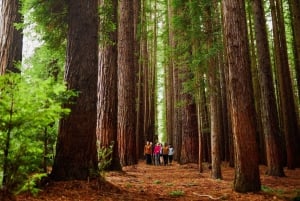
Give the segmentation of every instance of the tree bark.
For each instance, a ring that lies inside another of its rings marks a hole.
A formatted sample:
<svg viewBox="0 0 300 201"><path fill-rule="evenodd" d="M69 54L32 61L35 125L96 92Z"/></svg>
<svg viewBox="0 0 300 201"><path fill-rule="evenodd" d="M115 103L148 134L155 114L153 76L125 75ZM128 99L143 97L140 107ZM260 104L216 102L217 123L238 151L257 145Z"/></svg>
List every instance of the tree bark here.
<svg viewBox="0 0 300 201"><path fill-rule="evenodd" d="M97 129L96 131L98 143L100 148L109 148L113 143L113 151L111 157L111 164L105 169L112 170L121 170L121 168L118 150L117 131L117 62L117 29L108 31L109 30L105 23L110 22L117 25L117 0L105 1L99 0L99 6L106 11L100 16L99 35L104 39L100 41L99 49L98 74L98 86L97 121Z"/></svg>
<svg viewBox="0 0 300 201"><path fill-rule="evenodd" d="M226 48L229 70L229 88L231 105L232 123L234 141L235 155L235 169L234 190L238 192L255 192L261 189L258 164L258 151L256 139L255 110L254 105L252 88L250 59L247 34L247 29L245 9L244 1L240 0L223 0L224 32L226 39Z"/></svg>
<svg viewBox="0 0 300 201"><path fill-rule="evenodd" d="M143 127L143 93L142 89L143 83L143 75L142 77L143 70L142 66L140 62L142 45L142 35L141 37L142 31L141 26L144 26L144 20L142 23L142 16L143 12L141 8L142 4L140 0L134 0L134 34L135 45L134 46L134 62L136 74L136 93L137 97L136 122L136 155L137 159L139 159L143 157L143 153L144 145L145 141L143 131L142 133Z"/></svg>
<svg viewBox="0 0 300 201"><path fill-rule="evenodd" d="M197 163L199 158L198 159L199 144L198 129L197 120L196 105L194 102L193 97L189 94L184 92L183 97L184 105L182 109L182 145L180 157L180 162L181 164L192 163Z"/></svg>
<svg viewBox="0 0 300 201"><path fill-rule="evenodd" d="M280 154L281 147L280 146L280 132L278 115L275 95L275 91L273 83L271 60L269 52L269 47L268 42L265 16L262 1L260 0L252 0L252 7L254 16L255 32L257 49L258 65L258 76L260 84L260 90L262 98L262 106L261 108L263 131L265 139L266 147L267 163L268 167L267 174L273 176L284 176L282 161Z"/></svg>
<svg viewBox="0 0 300 201"><path fill-rule="evenodd" d="M286 37L282 10L280 2L276 0L270 0L273 28L274 39L275 53L275 66L278 73L277 73L279 84L279 93L281 113L282 123L282 130L284 134L285 138L287 161L287 167L290 169L294 169L299 161L299 147L296 145L299 144L298 133L297 117L295 104L292 85L291 76L289 66L287 51Z"/></svg>
<svg viewBox="0 0 300 201"><path fill-rule="evenodd" d="M151 141L151 142L155 141L156 136L155 135L155 116L156 110L155 108L157 95L156 94L156 78L157 58L157 54L156 56L157 48L157 1L155 0L150 2L150 7L153 9L150 9L150 19L148 18L151 22L150 22L152 25L149 31L152 32L153 37L148 43L149 47L149 57L148 80L144 81L149 83L148 88L147 98L148 100L148 116L145 117L146 121L145 127L145 131L149 137Z"/></svg>
<svg viewBox="0 0 300 201"><path fill-rule="evenodd" d="M71 111L68 117L63 118L60 122L59 132L54 163L51 177L56 180L70 180L74 179L85 180L97 171L96 127L97 109L97 85L98 65L97 54L98 50L97 39L98 28L97 11L97 0L79 0L68 2L68 26L69 28L67 38L67 54L65 74L65 79L67 83L67 88L71 90L75 90L79 92L73 103L65 107L70 107Z"/></svg>
<svg viewBox="0 0 300 201"><path fill-rule="evenodd" d="M261 101L260 83L258 78L258 74L257 65L258 65L257 58L255 50L255 41L253 19L251 11L249 9L251 6L248 5L251 2L247 3L248 11L247 14L249 20L247 22L249 29L249 44L251 63L251 70L253 87L253 91L255 106L256 115L257 135L258 142L259 156L259 163L262 164L266 165L265 143L264 137L263 134L262 118L261 105L262 99Z"/></svg>
<svg viewBox="0 0 300 201"><path fill-rule="evenodd" d="M21 61L22 57L23 37L22 30L16 30L14 23L22 23L22 17L19 11L21 4L19 0L2 0L1 4L0 17L0 71L0 75L4 75L6 71L17 72L21 71L16 67L16 63Z"/></svg>
<svg viewBox="0 0 300 201"><path fill-rule="evenodd" d="M126 0L119 0L119 11L118 34L118 119L118 126L117 131L119 146L119 152L121 165L124 166L132 165L137 163L136 154L136 138L135 134L136 130L136 117L135 88L135 79L134 58L134 54L133 9L132 1Z"/></svg>
<svg viewBox="0 0 300 201"><path fill-rule="evenodd" d="M293 44L294 54L295 68L297 81L298 97L298 101L300 101L300 1L296 0L289 0L290 9L291 15L291 25L293 33Z"/></svg>
<svg viewBox="0 0 300 201"><path fill-rule="evenodd" d="M215 35L214 37L214 32L216 28L217 24L213 19L214 14L216 9L215 2L212 2L205 7L205 14L207 18L205 25L207 35L206 38L207 38L206 45L208 54L210 53L211 56L209 57L207 62L209 67L208 71L209 87L210 111L210 119L211 125L210 123L211 139L211 156L212 166L211 177L215 179L222 179L221 168L221 148L220 143L222 132L221 126L222 122L221 119L220 104L220 85L219 80L217 76L218 70L217 54L212 55L212 51L213 46L217 43Z"/></svg>
<svg viewBox="0 0 300 201"><path fill-rule="evenodd" d="M166 73L166 119L167 137L169 142L173 145L175 145L174 132L174 88L173 84L174 84L173 78L174 78L173 74L174 70L174 60L173 55L174 57L174 54L171 50L170 55L168 58L168 63ZM172 4L172 0L167 0L168 4L168 39L169 47L174 48L175 48L174 29L173 20L174 14L174 10Z"/></svg>

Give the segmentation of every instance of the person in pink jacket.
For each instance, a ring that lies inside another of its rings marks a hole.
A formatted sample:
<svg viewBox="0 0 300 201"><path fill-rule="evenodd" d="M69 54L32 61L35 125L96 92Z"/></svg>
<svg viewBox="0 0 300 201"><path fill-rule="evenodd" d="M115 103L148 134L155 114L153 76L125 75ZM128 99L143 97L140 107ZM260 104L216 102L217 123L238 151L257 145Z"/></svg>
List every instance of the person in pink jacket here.
<svg viewBox="0 0 300 201"><path fill-rule="evenodd" d="M157 143L154 148L153 154L154 156L154 165L158 166L159 164L160 166L160 153L161 147L160 143Z"/></svg>

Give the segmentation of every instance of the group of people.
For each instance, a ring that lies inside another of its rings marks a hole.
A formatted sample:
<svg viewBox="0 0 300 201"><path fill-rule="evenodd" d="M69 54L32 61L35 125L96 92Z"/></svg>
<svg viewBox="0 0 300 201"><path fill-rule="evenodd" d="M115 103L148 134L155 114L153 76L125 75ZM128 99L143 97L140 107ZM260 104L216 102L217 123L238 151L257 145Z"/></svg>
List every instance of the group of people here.
<svg viewBox="0 0 300 201"><path fill-rule="evenodd" d="M151 165L157 165L155 166L162 165L171 165L173 160L174 150L173 146L170 144L165 143L163 146L162 143L157 143L154 145L153 146L152 142L147 141L144 148L144 154L146 157L146 164Z"/></svg>

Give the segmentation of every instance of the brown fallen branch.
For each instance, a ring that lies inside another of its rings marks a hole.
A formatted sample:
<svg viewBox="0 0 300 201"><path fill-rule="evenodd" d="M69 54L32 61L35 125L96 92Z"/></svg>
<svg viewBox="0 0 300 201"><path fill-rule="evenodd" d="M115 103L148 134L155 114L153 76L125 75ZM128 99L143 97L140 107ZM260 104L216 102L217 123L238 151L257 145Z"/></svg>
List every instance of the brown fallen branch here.
<svg viewBox="0 0 300 201"><path fill-rule="evenodd" d="M198 196L201 197L207 197L213 200L218 200L224 198L224 196L222 196L214 198L213 196L204 194L199 194L195 192L193 192L193 194Z"/></svg>

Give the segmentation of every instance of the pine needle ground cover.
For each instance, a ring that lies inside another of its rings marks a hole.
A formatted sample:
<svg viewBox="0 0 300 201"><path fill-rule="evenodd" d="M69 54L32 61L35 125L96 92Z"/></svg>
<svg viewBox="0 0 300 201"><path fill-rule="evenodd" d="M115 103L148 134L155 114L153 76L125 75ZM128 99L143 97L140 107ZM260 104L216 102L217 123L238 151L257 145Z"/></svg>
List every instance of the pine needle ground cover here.
<svg viewBox="0 0 300 201"><path fill-rule="evenodd" d="M265 176L266 167L260 166L262 186L262 191L255 193L240 194L233 191L232 186L234 175L234 169L224 165L222 167L223 180L214 180L210 178L210 169L204 165L204 173L199 173L196 164L179 165L175 163L171 166L155 166L147 165L142 161L138 165L125 167L122 172L109 172L105 174L105 181L101 180L59 182L49 183L47 187L43 189L39 195L35 197L28 194L19 195L16 200L19 201L35 201L39 200L56 201L89 201L132 200L181 200L185 201L202 200L227 200L250 201L273 200L292 200L300 195L300 169L292 170L285 170L286 176L282 178L276 177Z"/></svg>

